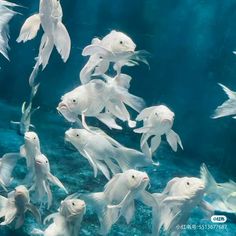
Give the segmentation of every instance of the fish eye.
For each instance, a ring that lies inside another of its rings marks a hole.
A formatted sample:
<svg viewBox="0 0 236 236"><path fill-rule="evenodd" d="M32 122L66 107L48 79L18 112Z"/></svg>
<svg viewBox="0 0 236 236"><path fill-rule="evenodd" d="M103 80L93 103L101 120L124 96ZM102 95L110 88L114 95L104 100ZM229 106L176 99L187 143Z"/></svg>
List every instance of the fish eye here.
<svg viewBox="0 0 236 236"><path fill-rule="evenodd" d="M123 41L120 41L120 44L123 44Z"/></svg>
<svg viewBox="0 0 236 236"><path fill-rule="evenodd" d="M71 100L74 102L72 103L76 103L76 99Z"/></svg>
<svg viewBox="0 0 236 236"><path fill-rule="evenodd" d="M72 205L75 206L75 204L76 203L72 202Z"/></svg>
<svg viewBox="0 0 236 236"><path fill-rule="evenodd" d="M190 184L188 181L187 183L188 187Z"/></svg>
<svg viewBox="0 0 236 236"><path fill-rule="evenodd" d="M45 162L48 163L48 161Z"/></svg>
<svg viewBox="0 0 236 236"><path fill-rule="evenodd" d="M158 116L158 113L155 113L156 116Z"/></svg>
<svg viewBox="0 0 236 236"><path fill-rule="evenodd" d="M34 137L34 140L36 140L36 137Z"/></svg>
<svg viewBox="0 0 236 236"><path fill-rule="evenodd" d="M133 180L135 177L133 174L132 176Z"/></svg>
<svg viewBox="0 0 236 236"><path fill-rule="evenodd" d="M99 59L103 59L103 57L101 56L99 56Z"/></svg>
<svg viewBox="0 0 236 236"><path fill-rule="evenodd" d="M79 134L76 134L77 137L79 137Z"/></svg>

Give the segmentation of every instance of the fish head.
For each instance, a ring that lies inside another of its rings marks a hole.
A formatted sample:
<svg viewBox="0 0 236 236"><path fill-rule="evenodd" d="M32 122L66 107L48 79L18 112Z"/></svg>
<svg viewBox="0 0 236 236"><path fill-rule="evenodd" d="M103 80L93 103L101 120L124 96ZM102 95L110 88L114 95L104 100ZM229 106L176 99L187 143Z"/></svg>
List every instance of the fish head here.
<svg viewBox="0 0 236 236"><path fill-rule="evenodd" d="M124 173L126 181L126 186L127 184L128 189L133 190L141 189L145 189L149 183L150 181L149 177L148 177L147 173L141 171L133 170L135 169L131 169L124 172Z"/></svg>
<svg viewBox="0 0 236 236"><path fill-rule="evenodd" d="M46 156L42 154L38 154L37 156L36 154L35 161L35 168L37 172L43 174L48 174L46 173L50 172L50 165L48 160Z"/></svg>
<svg viewBox="0 0 236 236"><path fill-rule="evenodd" d="M205 189L205 185L203 180L199 178L191 177L184 177L179 179L177 183L177 184L175 188L176 191L173 191L173 193L182 195L187 196L188 196L191 198L201 196L204 194Z"/></svg>
<svg viewBox="0 0 236 236"><path fill-rule="evenodd" d="M163 105L159 105L161 106L156 106L156 107L151 114L149 119L151 123L155 126L155 125L159 124L161 125L163 129L167 129L172 127L174 120L175 114L167 107Z"/></svg>
<svg viewBox="0 0 236 236"><path fill-rule="evenodd" d="M112 52L116 53L127 52L134 52L136 47L135 43L133 41L130 37L125 34L124 33L113 30L112 32L111 30L110 36L111 44L111 48Z"/></svg>
<svg viewBox="0 0 236 236"><path fill-rule="evenodd" d="M90 136L90 132L85 129L77 129L69 128L65 133L65 140L69 142L75 146L78 147L83 148Z"/></svg>
<svg viewBox="0 0 236 236"><path fill-rule="evenodd" d="M81 100L80 96L81 97L79 93L80 92L79 90L77 94L77 90L76 89L66 94L65 95L61 97L61 101L58 105L57 109L59 113L63 115L67 120L71 122L75 122L78 118L78 115L82 113L83 109L83 106L82 106L86 99L86 96L84 96Z"/></svg>
<svg viewBox="0 0 236 236"><path fill-rule="evenodd" d="M35 132L26 132L24 136L25 143L29 143L28 144L34 145L34 146L39 148L40 146L40 142L38 136Z"/></svg>
<svg viewBox="0 0 236 236"><path fill-rule="evenodd" d="M24 185L20 185L15 188L14 196L17 203L22 203L22 202L24 203L29 201L29 192L27 188Z"/></svg>
<svg viewBox="0 0 236 236"><path fill-rule="evenodd" d="M84 214L86 210L86 205L84 201L79 199L67 199L61 202L60 213L68 219L71 219L79 215L84 215Z"/></svg>

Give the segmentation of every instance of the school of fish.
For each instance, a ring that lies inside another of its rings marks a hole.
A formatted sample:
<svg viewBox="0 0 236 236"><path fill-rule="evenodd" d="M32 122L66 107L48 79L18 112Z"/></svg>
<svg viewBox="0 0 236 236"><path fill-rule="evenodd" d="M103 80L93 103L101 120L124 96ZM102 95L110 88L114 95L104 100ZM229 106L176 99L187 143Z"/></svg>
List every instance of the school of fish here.
<svg viewBox="0 0 236 236"><path fill-rule="evenodd" d="M35 38L41 26L43 33L35 65L29 79L31 91L28 103L24 102L22 106L22 114L19 122L11 121L9 125L24 137L21 147L13 152L4 154L0 159L0 188L6 193L0 196L0 232L2 227L20 228L24 224L27 210L31 213L38 226L32 230L31 235L58 236L78 236L87 208L91 209L97 216L100 227L99 232L91 232L91 235L108 235L114 224L119 224L119 219L123 217L128 226L136 214L136 201L140 201L152 210L152 236L158 236L163 232L167 235L180 235L182 230L176 226L186 224L195 208L199 208L205 217L210 218L217 211L232 213L236 214L236 183L232 181L218 184L204 163L200 168L199 177L190 176L180 177L173 177L166 185L162 192L149 192L150 178L143 168L158 168L160 163L154 161L156 152L161 145L167 141L172 151L177 152L178 148L184 149L180 136L173 130L175 114L170 108L165 105L146 106L145 101L130 92L132 77L122 72L124 66L136 66L143 63L149 67L148 61L149 53L144 50L136 51L136 45L130 37L122 32L113 30L101 38L96 37L91 40L91 44L84 47L81 55L89 59L80 72L80 84L63 95L58 103L57 110L71 126L62 136L69 145L79 154L77 158L85 158L91 168L91 178L95 178L99 175L104 175L107 181L101 192L84 193L81 189L74 193L68 192L69 186L65 186L54 174L50 167L50 160L42 151L39 137L34 126L31 122L31 115L36 111L40 112L40 107L34 107L34 98L40 88L40 83L37 79L38 72L43 71L50 61L51 52L55 47L65 64L70 55L71 47L71 39L66 27L62 22L63 12L60 0L40 0L38 13L34 14L25 20L16 41L24 43ZM5 0L0 0L0 53L9 60L8 52L9 46L8 25L11 18L18 14L14 9L21 7ZM102 123L110 129L114 129L122 131L127 127L140 138L140 150L125 146L99 128L89 125L95 119ZM219 118L225 116L236 118L236 93L223 85L219 84L227 95L228 99L214 111L212 118ZM55 185L64 197L57 211L47 216L42 222L41 215L45 209L50 210L53 203ZM10 192L14 178L13 171L18 165L25 165L26 174ZM211 197L212 201L208 201L206 197Z"/></svg>

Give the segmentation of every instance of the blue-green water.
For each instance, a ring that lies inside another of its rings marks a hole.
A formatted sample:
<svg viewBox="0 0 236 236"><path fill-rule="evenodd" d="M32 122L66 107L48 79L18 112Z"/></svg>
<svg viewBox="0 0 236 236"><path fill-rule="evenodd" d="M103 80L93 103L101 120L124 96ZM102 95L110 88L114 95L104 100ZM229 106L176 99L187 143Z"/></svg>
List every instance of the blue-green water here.
<svg viewBox="0 0 236 236"><path fill-rule="evenodd" d="M114 2L109 0L61 1L64 13L63 20L70 34L72 42L72 50L68 61L65 65L55 50L46 69L38 75L42 83L35 99L35 106L39 104L41 108L32 119L41 140L43 153L47 155L50 161L52 171L65 185L71 194L77 190L94 192L101 190L107 181L101 176L94 180L92 171L85 159L78 154L66 149L64 145L64 132L71 126L55 111L61 95L79 85L79 73L86 61L81 55L82 50L91 40L95 36L104 36L113 28L127 33L134 41L139 49L145 49L153 55L149 60L150 64L150 70L143 65L137 67L124 69L133 77L131 88L132 93L144 98L148 106L163 103L170 107L176 114L174 128L180 135L185 149L174 154L164 142L154 158L160 160L161 166L156 169L151 168L145 169L149 174L151 179L151 192L160 192L168 181L175 176L199 176L200 163L205 162L210 168L217 181L222 182L236 178L235 172L236 166L235 155L236 121L230 118L211 120L210 116L215 108L227 98L216 83L220 82L236 90L236 56L231 53L236 47L236 3L232 0L219 1L207 0L146 0L130 1L118 0ZM0 107L1 111L0 122L0 156L5 153L18 151L20 146L23 142L23 138L17 135L14 130L9 129L9 121L20 119L20 107L22 103L29 95L28 79L35 61L42 32L37 38L25 44L17 44L15 40L25 19L37 11L38 7L38 1L17 0L16 3L27 7L18 9L22 14L12 19L10 26L10 63L0 56ZM141 204L137 204L137 211L134 219L128 227L122 219L113 227L110 235L147 235L151 233L151 210ZM104 129L111 135L127 146L139 148L139 138L127 129L124 133L119 131L111 131ZM194 231L190 230L184 231L183 235L235 235L236 227L235 223L227 223L225 230ZM89 212L82 223L81 235L96 235L98 230L98 222L96 216ZM25 235L36 225L29 214L23 229L16 232L9 232L6 228L0 227L0 235ZM60 201L66 196L55 187L54 192L54 203L50 213L58 208ZM203 219L199 212L195 211L190 220L191 223L202 224L211 224L209 219ZM14 172L16 179L12 187L17 184L17 180L24 175L24 162ZM44 217L49 213L45 211Z"/></svg>

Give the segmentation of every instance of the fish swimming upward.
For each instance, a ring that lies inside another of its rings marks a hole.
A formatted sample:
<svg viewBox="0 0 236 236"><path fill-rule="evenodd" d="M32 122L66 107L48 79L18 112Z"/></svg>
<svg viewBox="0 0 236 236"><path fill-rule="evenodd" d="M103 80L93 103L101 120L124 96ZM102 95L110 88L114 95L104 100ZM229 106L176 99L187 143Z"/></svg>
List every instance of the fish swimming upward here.
<svg viewBox="0 0 236 236"><path fill-rule="evenodd" d="M165 188L162 193L154 193L153 196L156 199L158 207L153 209L153 231L152 236L159 236L161 231L162 227L166 235L176 236L181 234L181 229L176 226L181 225L185 225L190 217L192 212L194 208L199 207L207 217L214 215L214 208L207 202L203 199L205 192L205 186L204 182L201 178L189 177L175 177L167 183Z"/></svg>
<svg viewBox="0 0 236 236"><path fill-rule="evenodd" d="M133 149L127 148L123 146L102 131L98 129L94 130L78 129L68 129L65 134L65 139L71 143L80 153L83 156L88 160L94 171L94 177L96 177L99 169L107 179L110 179L110 170L113 175L125 171L129 169L135 169L141 167L146 167L154 164L151 160L146 157L143 153Z"/></svg>
<svg viewBox="0 0 236 236"><path fill-rule="evenodd" d="M230 180L229 182L221 183L217 183L207 168L206 165L203 165L201 172L202 179L204 180L206 187L206 194L208 195L212 195L213 201L212 203L211 203L215 210L221 211L224 212L232 213L236 214L236 184L234 181Z"/></svg>
<svg viewBox="0 0 236 236"><path fill-rule="evenodd" d="M4 221L1 222L0 225L14 225L13 227L16 229L20 228L24 223L26 211L30 211L34 216L39 224L41 223L41 217L40 213L37 208L33 205L31 204L30 200L29 193L26 187L22 185L15 187L15 190L9 193L7 198L0 196L0 218L4 218Z"/></svg>
<svg viewBox="0 0 236 236"><path fill-rule="evenodd" d="M19 6L15 4L4 0L1 0L0 3L0 52L5 58L9 60L8 53L9 46L8 43L9 39L8 28L9 30L8 24L12 17L18 13L14 11L13 12L12 8Z"/></svg>
<svg viewBox="0 0 236 236"><path fill-rule="evenodd" d="M115 118L117 118L123 121L127 121L130 127L134 127L137 123L130 119L130 116L125 106L126 105L139 112L144 108L145 104L143 99L133 95L129 93L127 89L123 87L119 86L115 83L109 83L99 79L94 79L88 83L80 86L62 96L61 101L56 109L70 122L74 122L79 121L78 116L82 116L82 122L85 117L95 117L110 128L121 129L123 128L116 124Z"/></svg>
<svg viewBox="0 0 236 236"><path fill-rule="evenodd" d="M80 79L82 84L88 83L91 80L92 76L96 76L105 74L109 68L111 62L114 63L113 68L116 70L117 74L121 74L121 69L124 65L128 66L132 66L136 65L140 62L143 62L148 65L146 57L150 54L143 50L141 51L135 51L136 46L132 39L125 34L114 30L113 29L110 33L100 40L99 38L93 38L91 45L86 46L83 50L82 55L85 56L90 56L90 57L87 63L82 69L80 73Z"/></svg>
<svg viewBox="0 0 236 236"><path fill-rule="evenodd" d="M36 63L33 71L30 77L29 82L31 86L35 86L35 79L38 72L40 66L42 66L42 71L47 66L50 56L54 47L55 46L63 61L65 62L68 60L71 48L71 42L70 37L62 21L63 14L61 5L59 0L40 0L39 9L39 13L33 15L26 20L21 29L17 42L25 42L32 39L36 37L38 31L41 25L44 32L39 49L39 53L36 59Z"/></svg>
<svg viewBox="0 0 236 236"><path fill-rule="evenodd" d="M34 125L31 124L31 117L35 111L36 111L41 107L32 108L33 99L37 92L39 85L38 83L38 85L31 87L31 93L29 103L27 107L26 106L26 102L23 102L21 112L22 113L20 122L11 121L10 123L12 128L16 130L17 130L20 135L23 135L31 129L29 128L35 128Z"/></svg>
<svg viewBox="0 0 236 236"><path fill-rule="evenodd" d="M86 206L84 201L79 199L64 199L66 200L62 201L58 212L50 215L45 218L44 223L45 224L48 222L52 221L52 222L44 231L37 229L35 229L30 233L34 235L55 236L78 236L79 234L81 223L86 210Z"/></svg>
<svg viewBox="0 0 236 236"><path fill-rule="evenodd" d="M214 119L226 116L233 116L234 120L236 117L236 92L230 90L230 89L223 85L219 83L219 84L222 88L228 97L228 100L227 100L221 105L217 107L212 117Z"/></svg>
<svg viewBox="0 0 236 236"><path fill-rule="evenodd" d="M30 189L30 191L34 192L34 198L33 200L42 203L40 204L46 203L48 209L51 207L53 199L52 194L50 187L50 183L57 186L61 189L66 193L68 193L64 186L60 181L58 178L51 174L49 161L48 160L46 156L40 153L40 154L35 157L35 173L34 177L32 181L32 185Z"/></svg>
<svg viewBox="0 0 236 236"><path fill-rule="evenodd" d="M149 178L145 172L130 169L122 173L116 174L105 186L103 192L85 194L75 193L69 197L73 198L77 196L85 201L87 206L91 206L97 215L101 226L99 233L103 235L107 235L111 229L112 225L116 223L118 219L122 216L125 218L127 224L129 224L133 217L135 212L135 208L134 201L137 200L142 202L148 206L152 206L156 205L155 200L152 195L145 190L149 183Z"/></svg>
<svg viewBox="0 0 236 236"><path fill-rule="evenodd" d="M134 130L135 133L143 133L140 142L140 146L142 151L151 159L153 154L157 149L161 142L161 135L165 135L167 140L173 151L177 151L178 144L183 150L182 142L179 135L172 130L174 119L175 114L167 107L163 105L155 106L146 108L137 116L136 121L143 121L143 127ZM147 143L150 138L150 145Z"/></svg>

